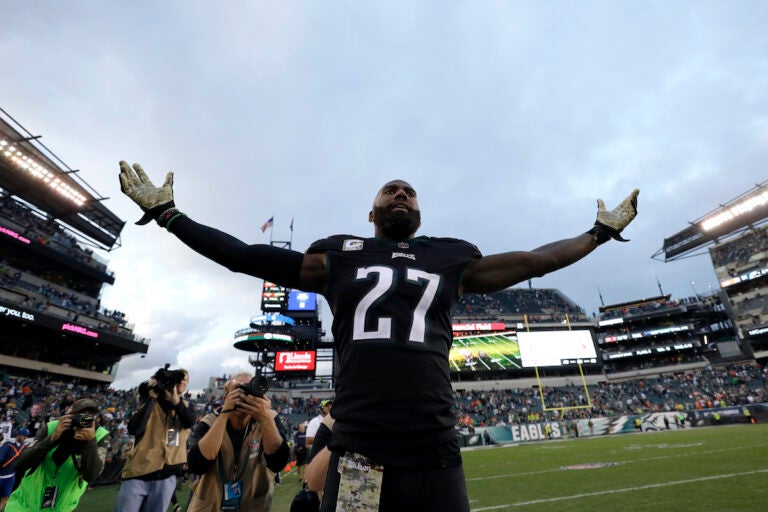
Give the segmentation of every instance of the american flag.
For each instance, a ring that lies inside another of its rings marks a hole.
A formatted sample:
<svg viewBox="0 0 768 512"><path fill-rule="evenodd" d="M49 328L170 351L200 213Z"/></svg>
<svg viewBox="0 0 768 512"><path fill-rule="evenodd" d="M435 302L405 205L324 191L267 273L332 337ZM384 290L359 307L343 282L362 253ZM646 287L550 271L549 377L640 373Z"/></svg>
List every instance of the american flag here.
<svg viewBox="0 0 768 512"><path fill-rule="evenodd" d="M273 223L274 217L270 217L261 227L261 232L263 233L268 229L272 227Z"/></svg>

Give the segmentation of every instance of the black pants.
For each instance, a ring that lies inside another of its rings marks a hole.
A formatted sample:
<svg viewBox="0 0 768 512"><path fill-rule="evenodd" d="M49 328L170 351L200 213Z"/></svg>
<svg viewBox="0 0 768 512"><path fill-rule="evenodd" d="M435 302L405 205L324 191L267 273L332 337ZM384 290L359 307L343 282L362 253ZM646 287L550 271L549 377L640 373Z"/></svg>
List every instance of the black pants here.
<svg viewBox="0 0 768 512"><path fill-rule="evenodd" d="M385 467L383 473L381 498L379 512L408 512L413 511L426 512L470 512L463 468L460 464L455 466L419 468L395 467ZM331 458L325 485L325 489L320 509L321 512L334 512L336 508L336 499L338 492L340 477L338 470L339 455L333 451Z"/></svg>

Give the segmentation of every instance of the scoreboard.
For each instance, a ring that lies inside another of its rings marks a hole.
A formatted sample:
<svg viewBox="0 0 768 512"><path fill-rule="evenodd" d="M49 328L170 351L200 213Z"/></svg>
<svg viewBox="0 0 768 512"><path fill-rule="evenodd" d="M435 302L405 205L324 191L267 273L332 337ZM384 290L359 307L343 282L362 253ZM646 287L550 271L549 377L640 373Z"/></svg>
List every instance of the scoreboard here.
<svg viewBox="0 0 768 512"><path fill-rule="evenodd" d="M270 312L283 311L285 308L287 302L288 290L284 287L265 280L263 284L263 288L261 302L261 308L264 313Z"/></svg>
<svg viewBox="0 0 768 512"><path fill-rule="evenodd" d="M306 292L294 289L288 289L284 287L268 281L264 281L261 299L261 308L264 313L287 312L305 312L303 311L313 312L317 310L317 294L310 292Z"/></svg>

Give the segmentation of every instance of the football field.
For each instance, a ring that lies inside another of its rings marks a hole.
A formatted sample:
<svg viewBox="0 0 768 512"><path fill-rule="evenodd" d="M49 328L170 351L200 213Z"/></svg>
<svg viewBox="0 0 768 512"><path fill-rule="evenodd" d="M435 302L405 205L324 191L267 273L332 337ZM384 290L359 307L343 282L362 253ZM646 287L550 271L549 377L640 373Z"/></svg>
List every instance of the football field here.
<svg viewBox="0 0 768 512"><path fill-rule="evenodd" d="M593 511L604 512L614 510L628 512L764 511L768 508L768 424L740 425L559 440L504 447L481 448L463 452L471 511L527 511L546 512ZM91 490L84 497L78 510L104 512L112 509L116 486ZM283 484L276 488L273 511L289 511L292 498L300 487L294 472L283 476Z"/></svg>

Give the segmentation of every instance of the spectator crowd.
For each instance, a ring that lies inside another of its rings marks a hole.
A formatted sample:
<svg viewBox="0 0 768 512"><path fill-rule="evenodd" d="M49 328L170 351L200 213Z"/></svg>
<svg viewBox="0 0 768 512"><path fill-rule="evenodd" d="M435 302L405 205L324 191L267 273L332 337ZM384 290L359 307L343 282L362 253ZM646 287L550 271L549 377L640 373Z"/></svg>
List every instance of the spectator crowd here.
<svg viewBox="0 0 768 512"><path fill-rule="evenodd" d="M555 413L542 410L580 406L586 408L565 410L564 419L603 417L664 411L687 411L764 402L768 401L766 386L768 370L754 365L742 364L719 367L710 367L686 372L589 386L575 385L542 388L541 392L537 387L499 389L484 391L455 391L457 424L479 426L507 425L541 421ZM22 428L29 429L32 438L44 423L60 416L76 399L89 398L98 402L101 411L99 423L109 431L109 449L107 460L120 459L132 441L127 434L127 422L138 407L137 389L116 390L106 385L86 385L75 380L67 382L55 380L49 376L34 378L10 375L5 369L0 376L0 422L12 422L14 432ZM272 407L279 415L287 439L291 439L300 424L317 415L322 401L320 397L293 397L280 393L271 393ZM221 405L221 398L206 396L188 396L199 419Z"/></svg>

